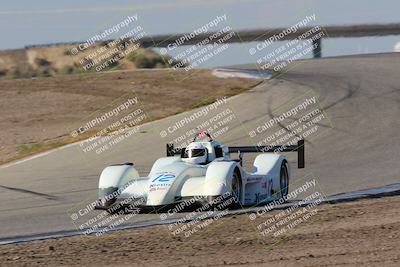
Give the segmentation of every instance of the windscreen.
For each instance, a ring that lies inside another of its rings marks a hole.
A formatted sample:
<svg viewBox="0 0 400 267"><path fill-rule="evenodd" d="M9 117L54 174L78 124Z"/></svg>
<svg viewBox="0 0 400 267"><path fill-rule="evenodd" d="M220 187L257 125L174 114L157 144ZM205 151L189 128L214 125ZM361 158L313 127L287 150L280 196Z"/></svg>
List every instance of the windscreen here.
<svg viewBox="0 0 400 267"><path fill-rule="evenodd" d="M204 156L205 154L205 149L185 149L183 154L181 156L182 158L197 157Z"/></svg>

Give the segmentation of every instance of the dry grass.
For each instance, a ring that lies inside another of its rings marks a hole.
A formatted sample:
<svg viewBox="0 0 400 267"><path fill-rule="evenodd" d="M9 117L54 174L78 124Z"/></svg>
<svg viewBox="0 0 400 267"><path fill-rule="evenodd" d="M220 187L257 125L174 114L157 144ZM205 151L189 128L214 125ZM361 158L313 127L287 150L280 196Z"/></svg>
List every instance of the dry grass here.
<svg viewBox="0 0 400 267"><path fill-rule="evenodd" d="M0 92L3 96L0 100L0 124L1 130L0 162L3 163L84 139L90 136L92 132L72 138L69 133L97 114L109 110L114 106L124 102L130 97L137 96L140 104L147 116L147 121L158 119L211 103L217 98L224 96L228 97L242 92L258 84L260 80L240 79L223 79L212 76L209 70L196 70L191 72L166 70L138 70L136 71L123 71L69 75L44 78L5 80L0 80ZM94 132L102 129L93 128Z"/></svg>

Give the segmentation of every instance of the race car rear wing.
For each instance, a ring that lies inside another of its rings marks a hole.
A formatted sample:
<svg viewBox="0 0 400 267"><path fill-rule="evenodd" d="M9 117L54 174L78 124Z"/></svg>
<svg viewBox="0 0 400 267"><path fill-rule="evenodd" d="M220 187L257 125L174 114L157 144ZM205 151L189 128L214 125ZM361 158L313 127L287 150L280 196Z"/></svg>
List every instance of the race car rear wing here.
<svg viewBox="0 0 400 267"><path fill-rule="evenodd" d="M297 142L297 145L289 145L267 146L245 146L229 147L229 153L262 153L273 152L277 153L284 152L297 152L298 156L298 168L305 168L305 155L304 140L302 139ZM174 148L174 144L166 144L166 150L167 156L172 156L181 154L182 150L181 148Z"/></svg>
<svg viewBox="0 0 400 267"><path fill-rule="evenodd" d="M273 152L277 153L284 152L297 152L298 156L298 168L304 168L305 166L305 155L304 140L302 140L304 139L298 140L297 145L289 145L267 146L245 146L229 147L229 153L260 153Z"/></svg>

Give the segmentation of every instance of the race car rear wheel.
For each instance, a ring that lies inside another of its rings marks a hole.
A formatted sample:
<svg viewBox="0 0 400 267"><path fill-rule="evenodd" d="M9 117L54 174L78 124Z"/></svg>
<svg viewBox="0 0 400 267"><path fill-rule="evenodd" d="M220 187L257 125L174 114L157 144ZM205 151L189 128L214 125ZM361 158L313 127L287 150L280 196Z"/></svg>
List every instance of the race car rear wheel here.
<svg viewBox="0 0 400 267"><path fill-rule="evenodd" d="M287 197L289 190L289 176L287 168L286 162L284 161L281 166L280 175L280 197L285 198Z"/></svg>

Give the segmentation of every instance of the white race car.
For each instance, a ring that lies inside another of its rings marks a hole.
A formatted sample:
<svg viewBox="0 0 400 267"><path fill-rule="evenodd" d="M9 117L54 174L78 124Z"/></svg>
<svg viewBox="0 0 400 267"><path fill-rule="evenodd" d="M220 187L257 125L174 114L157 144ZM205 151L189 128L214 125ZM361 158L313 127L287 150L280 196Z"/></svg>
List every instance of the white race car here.
<svg viewBox="0 0 400 267"><path fill-rule="evenodd" d="M160 158L154 163L150 172L147 177L140 177L132 163L117 164L108 166L102 171L99 181L99 198L96 209L104 209L110 212L110 208L115 205L122 206L128 205L138 207L160 207L192 199L201 202L211 203L218 197L231 195L233 199L233 206L241 206L254 205L275 200L288 194L290 175L290 168L288 160L277 152L298 151L298 168L304 168L304 140L299 140L297 145L288 145L257 147L252 146L238 147L227 147L212 139L208 133L201 132L196 134L192 143L185 148L177 149L171 144L167 144L167 157ZM261 153L256 157L251 172L246 171L242 166L242 154L251 152ZM239 153L239 159L230 159L230 153ZM203 137L207 137L208 141L197 141ZM274 153L262 153L260 152L276 152Z"/></svg>

